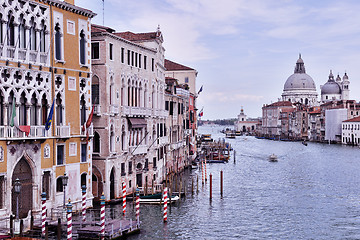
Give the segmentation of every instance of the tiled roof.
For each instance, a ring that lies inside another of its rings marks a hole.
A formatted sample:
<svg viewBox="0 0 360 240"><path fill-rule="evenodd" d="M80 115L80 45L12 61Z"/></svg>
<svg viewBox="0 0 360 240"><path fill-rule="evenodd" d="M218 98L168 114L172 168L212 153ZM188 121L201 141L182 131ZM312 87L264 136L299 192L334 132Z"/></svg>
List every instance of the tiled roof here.
<svg viewBox="0 0 360 240"><path fill-rule="evenodd" d="M317 114L321 113L321 109L317 109L315 110L308 113L310 114Z"/></svg>
<svg viewBox="0 0 360 240"><path fill-rule="evenodd" d="M356 116L358 117L354 117L354 118L343 121L344 122L360 122L360 116Z"/></svg>
<svg viewBox="0 0 360 240"><path fill-rule="evenodd" d="M116 35L127 40L136 42L139 41L143 41L155 39L157 38L157 32L139 33L135 33L128 31L126 32L118 32L114 34Z"/></svg>
<svg viewBox="0 0 360 240"><path fill-rule="evenodd" d="M191 70L195 70L191 68L177 63L171 61L167 59L165 59L165 66L166 70L171 71L178 71Z"/></svg>
<svg viewBox="0 0 360 240"><path fill-rule="evenodd" d="M274 103L273 103L269 105L267 105L267 107L274 106L292 106L292 103L289 101L279 101Z"/></svg>
<svg viewBox="0 0 360 240"><path fill-rule="evenodd" d="M106 32L113 33L115 30L109 27L97 25L96 24L92 24L91 27L91 32Z"/></svg>

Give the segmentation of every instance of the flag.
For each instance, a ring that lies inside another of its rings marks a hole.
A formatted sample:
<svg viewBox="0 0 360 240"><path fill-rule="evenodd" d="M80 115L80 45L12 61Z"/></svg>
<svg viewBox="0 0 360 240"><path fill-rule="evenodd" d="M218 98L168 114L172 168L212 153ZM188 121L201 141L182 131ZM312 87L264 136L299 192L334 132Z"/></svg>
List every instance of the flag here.
<svg viewBox="0 0 360 240"><path fill-rule="evenodd" d="M93 114L94 110L94 106L93 104L92 109L88 118L86 122L86 124L85 122L82 128L82 131L84 131L88 128L89 128L92 122Z"/></svg>
<svg viewBox="0 0 360 240"><path fill-rule="evenodd" d="M53 116L54 108L54 104L55 100L54 98L52 105L52 106L48 115L47 122L46 120L45 126L45 130L49 130L51 126Z"/></svg>
<svg viewBox="0 0 360 240"><path fill-rule="evenodd" d="M28 136L30 132L30 126L23 125L19 125L21 126L18 126L18 128L20 131L25 132L26 136Z"/></svg>
<svg viewBox="0 0 360 240"><path fill-rule="evenodd" d="M198 115L200 117L204 116L203 115L203 108L202 108Z"/></svg>
<svg viewBox="0 0 360 240"><path fill-rule="evenodd" d="M10 126L12 127L17 125L15 121L16 121L16 101L14 96L13 98L12 107L12 111L10 121Z"/></svg>
<svg viewBox="0 0 360 240"><path fill-rule="evenodd" d="M203 87L202 85L198 92L199 95L201 91L202 93Z"/></svg>

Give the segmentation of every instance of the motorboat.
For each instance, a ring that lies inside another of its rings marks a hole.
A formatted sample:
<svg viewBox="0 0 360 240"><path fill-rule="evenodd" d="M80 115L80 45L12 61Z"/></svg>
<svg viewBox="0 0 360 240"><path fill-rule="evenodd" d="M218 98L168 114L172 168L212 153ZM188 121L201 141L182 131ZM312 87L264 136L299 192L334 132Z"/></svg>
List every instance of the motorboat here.
<svg viewBox="0 0 360 240"><path fill-rule="evenodd" d="M162 193L157 193L155 194L143 196L140 196L140 200L139 198L140 203L145 204L162 204L163 202L163 197ZM172 195L171 200L172 203L177 201L179 200L179 196L177 195ZM170 202L169 195L168 196L168 203Z"/></svg>
<svg viewBox="0 0 360 240"><path fill-rule="evenodd" d="M273 155L272 153L269 157L269 161L272 162L277 162L278 160L277 156L273 153Z"/></svg>

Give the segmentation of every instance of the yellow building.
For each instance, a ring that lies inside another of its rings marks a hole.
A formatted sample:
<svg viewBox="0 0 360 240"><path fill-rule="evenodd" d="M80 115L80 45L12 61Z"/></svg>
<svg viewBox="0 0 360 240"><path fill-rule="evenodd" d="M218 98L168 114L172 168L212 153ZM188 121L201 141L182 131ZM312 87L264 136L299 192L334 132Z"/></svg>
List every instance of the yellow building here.
<svg viewBox="0 0 360 240"><path fill-rule="evenodd" d="M90 25L90 20L95 14L88 10L75 6L73 0L60 1L55 0L23 1L19 0L7 1L1 0L0 15L1 20L0 31L0 217L6 217L17 212L17 200L19 205L18 214L20 218L29 219L31 213L38 218L41 208L41 193L46 192L48 209L62 209L65 197L73 201L75 209L80 209L81 185L87 185L88 206L91 204L92 144L87 144L86 131L91 137L92 131L91 126L84 130L82 128L90 113L91 107L91 67L90 46L91 42ZM51 126L47 131L45 125L50 114L52 106L54 106ZM14 184L18 178L21 185L20 195L14 191ZM63 177L65 173L68 178L68 185L63 187Z"/></svg>

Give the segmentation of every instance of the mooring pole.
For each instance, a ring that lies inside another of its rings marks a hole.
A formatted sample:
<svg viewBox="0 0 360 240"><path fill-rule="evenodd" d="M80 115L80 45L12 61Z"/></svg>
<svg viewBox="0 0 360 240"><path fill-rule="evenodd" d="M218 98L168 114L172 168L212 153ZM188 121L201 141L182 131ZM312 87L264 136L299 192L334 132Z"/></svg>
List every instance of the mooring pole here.
<svg viewBox="0 0 360 240"><path fill-rule="evenodd" d="M210 172L210 200L212 200L212 175Z"/></svg>
<svg viewBox="0 0 360 240"><path fill-rule="evenodd" d="M223 172L221 169L220 174L220 192L222 198L223 195Z"/></svg>

